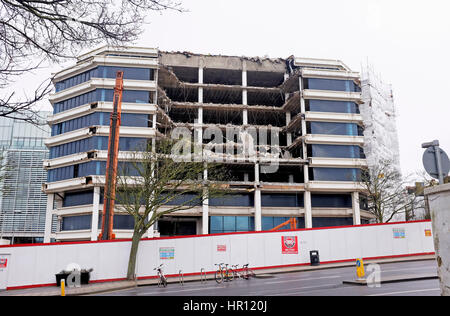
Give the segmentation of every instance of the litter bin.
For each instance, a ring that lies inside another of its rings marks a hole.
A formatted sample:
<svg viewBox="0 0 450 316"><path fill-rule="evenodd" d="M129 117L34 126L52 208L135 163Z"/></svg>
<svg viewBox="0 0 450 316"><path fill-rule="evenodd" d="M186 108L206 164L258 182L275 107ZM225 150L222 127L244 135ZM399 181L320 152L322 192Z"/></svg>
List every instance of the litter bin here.
<svg viewBox="0 0 450 316"><path fill-rule="evenodd" d="M316 266L320 265L319 255L319 251L315 250L311 251L310 252L310 260L311 266Z"/></svg>

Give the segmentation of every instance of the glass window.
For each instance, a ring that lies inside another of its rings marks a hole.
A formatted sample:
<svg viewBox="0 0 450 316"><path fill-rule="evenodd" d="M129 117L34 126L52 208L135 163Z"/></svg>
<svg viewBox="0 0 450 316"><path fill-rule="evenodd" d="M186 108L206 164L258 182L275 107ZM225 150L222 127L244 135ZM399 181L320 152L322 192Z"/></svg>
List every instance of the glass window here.
<svg viewBox="0 0 450 316"><path fill-rule="evenodd" d="M74 97L54 104L54 114L74 108L85 104L98 101L111 102L113 101L114 90L110 89L98 89L76 97ZM123 102L134 103L151 103L151 94L149 91L145 91L123 90Z"/></svg>
<svg viewBox="0 0 450 316"><path fill-rule="evenodd" d="M306 78L308 79L304 79L304 89L323 90L339 91L350 92L360 92L361 90L359 86L354 83L356 82L349 80L327 79L310 78Z"/></svg>
<svg viewBox="0 0 450 316"><path fill-rule="evenodd" d="M134 217L130 215L114 215L113 227L114 229L125 230L133 230L134 228Z"/></svg>
<svg viewBox="0 0 450 316"><path fill-rule="evenodd" d="M154 71L153 69L126 67L104 66L100 66L82 73L59 82L55 83L55 89L57 93L61 91L90 80L90 79L95 77L100 78L109 78L113 79L116 78L117 71L124 71L124 79L141 80L154 80Z"/></svg>
<svg viewBox="0 0 450 316"><path fill-rule="evenodd" d="M174 199L168 202L167 205L184 205L183 203L189 203L185 205L187 205L198 206L202 205L201 201L198 199L198 195L194 193L188 194L186 194L188 193L181 195Z"/></svg>
<svg viewBox="0 0 450 316"><path fill-rule="evenodd" d="M213 234L239 232L254 231L254 218L245 216L210 216L210 233Z"/></svg>
<svg viewBox="0 0 450 316"><path fill-rule="evenodd" d="M316 112L328 112L341 113L360 114L359 107L356 103L352 102L340 101L318 100L306 100L305 102L307 111Z"/></svg>
<svg viewBox="0 0 450 316"><path fill-rule="evenodd" d="M311 157L334 158L355 158L362 159L366 157L362 148L358 146L336 145L330 145L314 144L312 145L308 145L308 156Z"/></svg>
<svg viewBox="0 0 450 316"><path fill-rule="evenodd" d="M223 232L223 217L219 216L211 216L210 219L210 230L212 234L219 233Z"/></svg>
<svg viewBox="0 0 450 316"><path fill-rule="evenodd" d="M286 222L291 218L289 217L267 217L263 216L262 219L262 231L269 231L278 226ZM302 228L300 218L298 218L297 221L297 228ZM282 228L279 229L281 230L289 230L291 225L287 225Z"/></svg>
<svg viewBox="0 0 450 316"><path fill-rule="evenodd" d="M350 123L341 123L319 122L308 122L307 125L309 134L335 135L358 136L363 136L363 131L361 127L356 124Z"/></svg>
<svg viewBox="0 0 450 316"><path fill-rule="evenodd" d="M232 216L224 216L224 221L223 219L224 227L224 229L223 227L225 233L230 232L236 232L236 217Z"/></svg>
<svg viewBox="0 0 450 316"><path fill-rule="evenodd" d="M92 150L108 150L108 136L95 136L88 138L56 146L50 149L50 159ZM119 151L136 151L140 150L145 149L148 139L142 138L133 138L121 137L119 140Z"/></svg>
<svg viewBox="0 0 450 316"><path fill-rule="evenodd" d="M92 126L104 126L109 125L109 117L110 113L95 112L86 116L74 119L61 123L57 124L52 127L52 136L54 136L80 129ZM150 116L145 114L137 114L123 113L121 116L121 126L145 127L149 127ZM108 121L105 119L108 118Z"/></svg>
<svg viewBox="0 0 450 316"><path fill-rule="evenodd" d="M72 216L64 217L62 218L61 229L63 231L64 231L86 230L91 229L91 225L92 215L82 215L78 216Z"/></svg>
<svg viewBox="0 0 450 316"><path fill-rule="evenodd" d="M303 195L301 194L262 194L261 197L261 203L263 207L303 207Z"/></svg>
<svg viewBox="0 0 450 316"><path fill-rule="evenodd" d="M93 192L92 190L90 191L74 192L70 193L66 193L63 200L63 207L67 207L83 205L91 205L93 202Z"/></svg>
<svg viewBox="0 0 450 316"><path fill-rule="evenodd" d="M352 199L350 194L312 194L311 199L312 207L327 208L352 208Z"/></svg>
<svg viewBox="0 0 450 316"><path fill-rule="evenodd" d="M232 194L234 195L229 195L224 197L220 197L212 198L209 201L209 205L212 206L228 206L253 207L254 205L254 195L252 194Z"/></svg>
<svg viewBox="0 0 450 316"><path fill-rule="evenodd" d="M348 181L350 182L361 181L361 169L345 168L310 168L310 179L313 181Z"/></svg>

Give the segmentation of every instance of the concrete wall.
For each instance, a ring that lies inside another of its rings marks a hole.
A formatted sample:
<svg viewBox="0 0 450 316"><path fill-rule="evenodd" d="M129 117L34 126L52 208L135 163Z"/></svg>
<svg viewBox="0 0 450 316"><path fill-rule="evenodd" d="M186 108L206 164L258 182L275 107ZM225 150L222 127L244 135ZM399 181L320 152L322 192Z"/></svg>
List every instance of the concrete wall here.
<svg viewBox="0 0 450 316"><path fill-rule="evenodd" d="M321 263L339 262L359 258L375 258L420 255L434 253L433 238L426 235L425 230L431 230L431 224L428 220L420 222L357 226L278 232L242 233L189 237L151 239L142 241L138 254L137 273L138 278L151 278L155 276L154 267L164 262L164 272L168 275L177 275L180 269L185 274L199 274L202 268L208 273L216 270L215 263L244 264L249 263L252 268L268 268L309 264L309 250L319 250ZM124 279L126 275L130 241L116 241L112 242L93 242L24 246L0 246L0 259L4 256L8 256L8 265L6 269L0 269L0 283L5 288L11 289L55 284L55 275L71 263L77 263L83 268L94 268L91 279L98 282ZM283 254L282 245L282 237L292 237L298 238L298 251L291 254ZM174 259L161 259L161 251L164 248L174 249ZM402 238L395 238L395 232L399 234Z"/></svg>
<svg viewBox="0 0 450 316"><path fill-rule="evenodd" d="M450 296L450 232L449 228L450 218L450 184L445 184L434 187L425 189L425 195L428 200L432 221L432 225L434 233L434 239L438 268L438 275L440 280L441 294L444 296Z"/></svg>

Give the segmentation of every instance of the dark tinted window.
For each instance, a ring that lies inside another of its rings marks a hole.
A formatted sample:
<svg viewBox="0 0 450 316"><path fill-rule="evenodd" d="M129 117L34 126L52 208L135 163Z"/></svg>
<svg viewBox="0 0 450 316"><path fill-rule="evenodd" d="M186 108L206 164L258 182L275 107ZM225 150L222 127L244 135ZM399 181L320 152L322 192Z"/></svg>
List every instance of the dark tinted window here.
<svg viewBox="0 0 450 316"><path fill-rule="evenodd" d="M310 168L310 180L315 181L347 181L351 182L356 181L361 181L361 169L345 168Z"/></svg>
<svg viewBox="0 0 450 316"><path fill-rule="evenodd" d="M360 87L353 82L354 81L347 80L325 79L309 78L304 80L304 89L323 90L339 91L350 92L359 92L361 91Z"/></svg>
<svg viewBox="0 0 450 316"><path fill-rule="evenodd" d="M315 144L308 146L309 153L308 153L310 157L337 158L365 158L365 156L362 148L358 146L336 145L323 145Z"/></svg>
<svg viewBox="0 0 450 316"><path fill-rule="evenodd" d="M352 102L340 101L318 100L306 100L306 110L313 112L323 112L346 113L359 113L359 107L356 103Z"/></svg>

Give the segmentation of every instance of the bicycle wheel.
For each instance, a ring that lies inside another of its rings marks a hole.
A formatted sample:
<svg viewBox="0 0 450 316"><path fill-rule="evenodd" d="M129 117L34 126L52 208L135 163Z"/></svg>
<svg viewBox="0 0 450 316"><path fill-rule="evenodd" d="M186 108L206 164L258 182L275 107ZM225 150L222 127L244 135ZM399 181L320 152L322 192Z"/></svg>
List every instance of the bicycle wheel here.
<svg viewBox="0 0 450 316"><path fill-rule="evenodd" d="M165 276L161 276L161 284L163 287L167 287L167 280Z"/></svg>
<svg viewBox="0 0 450 316"><path fill-rule="evenodd" d="M252 276L253 278L257 275L252 271L254 270L248 269L247 272L247 277L249 280Z"/></svg>
<svg viewBox="0 0 450 316"><path fill-rule="evenodd" d="M232 281L234 280L234 275L233 270L227 270L226 275L227 281L231 282Z"/></svg>
<svg viewBox="0 0 450 316"><path fill-rule="evenodd" d="M222 271L219 270L215 272L215 281L219 284L223 282L223 276Z"/></svg>

